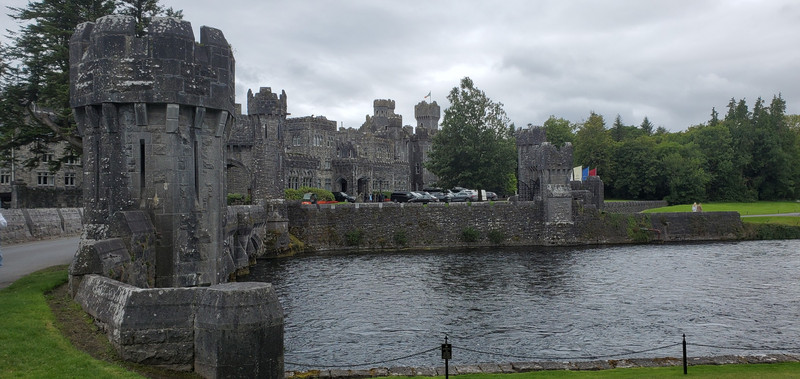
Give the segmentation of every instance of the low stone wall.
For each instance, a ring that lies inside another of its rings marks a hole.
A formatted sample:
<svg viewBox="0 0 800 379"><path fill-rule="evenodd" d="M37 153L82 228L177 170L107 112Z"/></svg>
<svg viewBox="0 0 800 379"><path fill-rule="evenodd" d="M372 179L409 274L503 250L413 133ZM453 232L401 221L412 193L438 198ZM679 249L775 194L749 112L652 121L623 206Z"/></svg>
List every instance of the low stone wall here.
<svg viewBox="0 0 800 379"><path fill-rule="evenodd" d="M659 201L628 201L608 202L604 202L604 209L606 212L617 213L638 213L645 210L669 206L666 201L661 200Z"/></svg>
<svg viewBox="0 0 800 379"><path fill-rule="evenodd" d="M2 233L3 243L18 243L41 239L56 238L79 235L82 230L82 208L34 208L32 209L4 209L0 211L8 222L8 226Z"/></svg>
<svg viewBox="0 0 800 379"><path fill-rule="evenodd" d="M593 207L573 207L573 222L545 222L545 211L538 202L484 202L477 203L429 204L347 204L305 205L297 203L289 205L289 231L309 247L317 250L362 249L434 248L453 247L569 245L631 243L658 241L702 241L741 239L743 228L738 212L675 213L653 214L630 214L599 212Z"/></svg>
<svg viewBox="0 0 800 379"><path fill-rule="evenodd" d="M449 370L449 375L488 374L504 374L551 370L586 371L592 371L621 368L675 367L683 364L682 359L671 357L661 358L635 358L612 360L607 360L564 362L553 361L545 362L490 363L467 365L450 365ZM287 379L327 378L346 379L377 377L412 376L445 376L445 369L443 365L439 367L410 367L374 368L366 370L348 370L344 369L297 371L289 371L285 374ZM767 354L750 356L733 355L710 357L687 357L687 366L704 365L753 364L764 364L784 362L800 362L800 354Z"/></svg>
<svg viewBox="0 0 800 379"><path fill-rule="evenodd" d="M124 360L187 371L193 369L203 377L216 378L250 376L276 378L283 378L283 310L271 285L267 283L252 282L223 284L207 287L141 289L98 275L88 275L80 282L75 299L105 332L112 344Z"/></svg>

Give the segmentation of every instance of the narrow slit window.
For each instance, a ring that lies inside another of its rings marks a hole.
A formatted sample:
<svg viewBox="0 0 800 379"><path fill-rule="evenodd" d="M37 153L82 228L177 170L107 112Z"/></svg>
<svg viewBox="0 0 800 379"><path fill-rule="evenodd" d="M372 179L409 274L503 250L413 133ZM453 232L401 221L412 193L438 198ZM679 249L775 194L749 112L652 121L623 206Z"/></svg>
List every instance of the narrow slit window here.
<svg viewBox="0 0 800 379"><path fill-rule="evenodd" d="M146 157L145 146L145 140L140 138L140 152L139 150L140 159L139 161L140 165L139 170L140 168L140 196L144 196L145 182L145 161Z"/></svg>
<svg viewBox="0 0 800 379"><path fill-rule="evenodd" d="M198 142L194 141L193 151L194 155L194 174L195 194L197 199L199 200L199 166L198 162L199 158L198 153Z"/></svg>

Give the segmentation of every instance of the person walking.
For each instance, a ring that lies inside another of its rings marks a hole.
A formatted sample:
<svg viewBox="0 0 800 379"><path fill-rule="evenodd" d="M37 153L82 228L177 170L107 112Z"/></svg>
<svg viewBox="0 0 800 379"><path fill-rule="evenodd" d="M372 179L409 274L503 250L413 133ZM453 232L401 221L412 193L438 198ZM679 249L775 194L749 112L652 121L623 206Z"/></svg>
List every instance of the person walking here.
<svg viewBox="0 0 800 379"><path fill-rule="evenodd" d="M5 229L7 226L7 222L1 212L0 214L0 229ZM2 265L3 258L2 255L2 251L0 248L0 268Z"/></svg>

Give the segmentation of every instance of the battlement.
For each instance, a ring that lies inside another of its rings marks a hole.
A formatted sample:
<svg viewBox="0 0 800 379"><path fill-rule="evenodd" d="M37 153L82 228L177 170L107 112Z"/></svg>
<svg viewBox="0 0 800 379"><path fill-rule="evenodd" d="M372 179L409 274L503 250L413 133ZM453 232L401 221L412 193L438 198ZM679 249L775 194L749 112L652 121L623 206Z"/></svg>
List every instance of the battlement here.
<svg viewBox="0 0 800 379"><path fill-rule="evenodd" d="M545 128L538 126L533 126L526 129L521 129L517 130L516 137L516 142L518 147L525 146L529 146L540 145L546 142L546 135Z"/></svg>
<svg viewBox="0 0 800 379"><path fill-rule="evenodd" d="M247 109L248 115L270 115L285 116L288 114L287 109L287 99L286 92L282 91L279 97L278 93L273 93L270 87L261 87L258 93L253 94L252 90L248 90L247 97Z"/></svg>
<svg viewBox="0 0 800 379"><path fill-rule="evenodd" d="M422 101L415 106L415 118L428 117L433 117L438 120L440 118L441 110L439 105L435 102L429 103L425 101Z"/></svg>
<svg viewBox="0 0 800 379"><path fill-rule="evenodd" d="M375 99L373 104L375 115L389 115L387 114L379 114L379 110L386 111L393 114L395 109L395 101L390 99Z"/></svg>
<svg viewBox="0 0 800 379"><path fill-rule="evenodd" d="M72 107L106 103L163 103L199 106L223 110L233 114L235 89L234 74L235 61L229 44L220 30L202 26L199 44L195 41L191 23L174 18L154 18L146 35L137 38L134 18L129 16L111 15L78 26L70 41L70 90Z"/></svg>

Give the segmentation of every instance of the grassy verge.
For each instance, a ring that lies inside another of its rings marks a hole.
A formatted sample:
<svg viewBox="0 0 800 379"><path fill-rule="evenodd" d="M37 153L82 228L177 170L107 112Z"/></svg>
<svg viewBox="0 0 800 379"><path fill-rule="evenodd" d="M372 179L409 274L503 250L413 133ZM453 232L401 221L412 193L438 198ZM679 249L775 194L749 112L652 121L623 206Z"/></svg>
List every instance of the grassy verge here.
<svg viewBox="0 0 800 379"><path fill-rule="evenodd" d="M761 201L760 202L744 203L702 203L703 211L736 211L743 215L762 215L792 213L800 213L800 202L782 201L783 202ZM651 208L643 213L681 212L691 212L692 204L682 204L665 207L652 209Z"/></svg>
<svg viewBox="0 0 800 379"><path fill-rule="evenodd" d="M800 217L778 216L764 216L762 217L748 217L742 218L742 221L747 223L764 224L775 224L793 226L800 227Z"/></svg>
<svg viewBox="0 0 800 379"><path fill-rule="evenodd" d="M94 359L87 354L74 348L68 339L63 336L56 325L56 321L44 294L67 281L66 265L40 271L27 276L0 291L0 377L58 378L63 377L132 378L141 377L116 365Z"/></svg>
<svg viewBox="0 0 800 379"><path fill-rule="evenodd" d="M0 292L0 377L41 378L68 378L81 377L104 378L136 378L141 377L119 365L112 354L100 354L100 360L77 348L92 350L108 350L107 344L90 340L98 338L97 333L90 331L86 317L74 303L66 299L63 288L53 293L49 292L65 283L67 279L66 266L57 266L28 275ZM660 368L638 368L597 371L544 371L514 374L459 375L460 379L595 378L672 378L685 377L681 367L664 367ZM689 366L689 376L696 378L800 378L800 363L761 364L712 366ZM192 377L192 374L161 371L127 363L119 363L140 372L149 377ZM72 313L73 321L65 320L63 313ZM51 306L58 311L59 317L54 316ZM61 323L73 324L75 328L71 329Z"/></svg>

